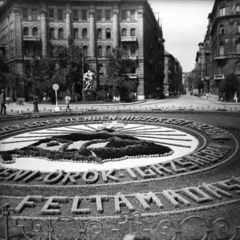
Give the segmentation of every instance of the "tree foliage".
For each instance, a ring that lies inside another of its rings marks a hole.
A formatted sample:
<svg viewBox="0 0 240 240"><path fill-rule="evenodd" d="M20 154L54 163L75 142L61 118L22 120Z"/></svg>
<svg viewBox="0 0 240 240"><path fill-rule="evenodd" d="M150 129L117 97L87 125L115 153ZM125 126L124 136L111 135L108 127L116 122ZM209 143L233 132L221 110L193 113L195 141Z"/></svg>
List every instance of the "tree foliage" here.
<svg viewBox="0 0 240 240"><path fill-rule="evenodd" d="M220 82L219 86L219 90L222 94L224 98L224 100L228 100L228 101L233 99L234 93L237 92L238 88L238 79L236 75L232 73L232 74L227 75L226 79L224 81Z"/></svg>
<svg viewBox="0 0 240 240"><path fill-rule="evenodd" d="M54 84L53 77L55 73L55 61L51 58L47 57L43 57L38 60L35 60L31 63L32 75L30 78L30 80L31 82L33 77L35 78L36 86L37 91L38 95L43 95L41 94L46 93L48 94L51 90L52 92L52 85Z"/></svg>
<svg viewBox="0 0 240 240"><path fill-rule="evenodd" d="M27 79L34 89L36 86L36 92L38 96L42 97L46 92L46 95L51 96L53 95L52 85L56 83L60 86L60 90L64 91L68 91L70 94L74 93L74 88L77 84L82 86L82 59L82 50L79 46L75 45L73 41L69 41L69 46L54 46L50 44L48 46L50 54L46 57L42 57L34 58L28 63L30 68L30 77ZM35 81L35 87L33 81L33 77ZM79 85L78 88L82 88Z"/></svg>
<svg viewBox="0 0 240 240"><path fill-rule="evenodd" d="M0 88L3 89L6 87L7 83L7 78L6 74L9 72L9 68L3 55L1 53L0 56Z"/></svg>
<svg viewBox="0 0 240 240"><path fill-rule="evenodd" d="M136 66L136 62L133 60L129 58L128 53L124 50L120 48L115 48L112 53L108 55L108 62L106 67L107 75L105 83L106 87L112 89L112 93L116 96L120 96L120 100L124 100L124 94L132 92L136 92L139 83L137 79L129 79L127 75L129 73L131 73L132 69L137 67Z"/></svg>
<svg viewBox="0 0 240 240"><path fill-rule="evenodd" d="M201 80L200 72L196 70L194 70L189 73L191 74L189 74L187 79L188 81L189 90L192 90L198 88L200 91L199 87L200 89L202 85L200 84L202 83Z"/></svg>
<svg viewBox="0 0 240 240"><path fill-rule="evenodd" d="M74 84L82 84L82 67L83 63L82 50L79 46L70 41L71 43L68 48L66 47L58 46L54 49L53 54L55 61L57 68L56 66L56 71L53 77L54 81L62 86L72 92Z"/></svg>

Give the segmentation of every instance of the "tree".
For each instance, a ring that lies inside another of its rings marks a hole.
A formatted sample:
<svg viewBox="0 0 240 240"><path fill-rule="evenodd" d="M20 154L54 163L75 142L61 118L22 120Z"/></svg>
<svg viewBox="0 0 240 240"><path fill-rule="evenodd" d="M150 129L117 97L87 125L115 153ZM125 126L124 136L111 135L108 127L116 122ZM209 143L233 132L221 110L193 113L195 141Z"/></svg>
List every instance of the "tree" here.
<svg viewBox="0 0 240 240"><path fill-rule="evenodd" d="M126 100L131 92L136 92L139 84L138 79L129 79L127 74L131 72L133 68L136 68L136 63L134 60L130 59L126 51L120 48L116 48L115 50L114 48L112 53L108 55L108 62L106 67L107 73L105 84L108 90L109 93L111 88L112 90L112 94L116 96L120 96L120 101Z"/></svg>
<svg viewBox="0 0 240 240"><path fill-rule="evenodd" d="M56 68L54 59L53 59L49 57L42 57L44 58L37 59L32 62L32 66L31 66L34 72L33 71L33 76L35 79L36 83L35 88L36 86L36 94L39 96L43 97L43 94L49 95L52 90L52 85L55 83L53 77L55 74L55 70Z"/></svg>
<svg viewBox="0 0 240 240"><path fill-rule="evenodd" d="M83 60L82 49L77 45L75 45L73 41L72 42L70 37L69 40L69 47L57 46L53 51L53 56L56 62L57 68L55 73L53 77L53 79L58 81L55 83L59 83L60 87L63 87L68 90L71 94L73 93L75 88L75 84L79 84L82 85L82 77L83 69L82 71Z"/></svg>
<svg viewBox="0 0 240 240"><path fill-rule="evenodd" d="M11 93L13 94L9 96L14 98L12 99L15 100L17 99L17 91L19 86L18 83L24 81L24 77L19 75L15 73L10 70L6 61L6 60L3 55L0 54L0 89L9 89L10 91L10 95Z"/></svg>
<svg viewBox="0 0 240 240"><path fill-rule="evenodd" d="M188 82L189 90L192 91L194 89L198 88L200 92L200 88L202 88L201 76L200 75L199 71L195 70L192 70L188 76L187 78Z"/></svg>
<svg viewBox="0 0 240 240"><path fill-rule="evenodd" d="M2 89L6 88L7 84L7 73L9 72L9 68L3 55L1 53L0 55L0 88Z"/></svg>
<svg viewBox="0 0 240 240"><path fill-rule="evenodd" d="M219 90L222 94L224 98L224 100L228 100L226 101L232 100L235 92L237 92L238 88L238 80L236 75L232 73L232 74L227 75L226 79L219 84Z"/></svg>

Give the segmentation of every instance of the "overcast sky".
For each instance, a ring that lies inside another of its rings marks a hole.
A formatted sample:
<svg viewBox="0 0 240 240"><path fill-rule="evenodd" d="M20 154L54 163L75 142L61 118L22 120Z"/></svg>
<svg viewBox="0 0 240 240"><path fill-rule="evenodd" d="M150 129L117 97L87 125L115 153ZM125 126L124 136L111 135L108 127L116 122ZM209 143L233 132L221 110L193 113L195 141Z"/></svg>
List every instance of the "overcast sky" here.
<svg viewBox="0 0 240 240"><path fill-rule="evenodd" d="M154 12L155 13L159 13L159 17L162 22L163 36L165 40L165 50L177 58L182 66L184 72L189 72L193 70L195 63L196 53L198 50L198 46L199 42L203 42L205 34L207 29L208 21L208 15L213 10L214 0L148 0Z"/></svg>

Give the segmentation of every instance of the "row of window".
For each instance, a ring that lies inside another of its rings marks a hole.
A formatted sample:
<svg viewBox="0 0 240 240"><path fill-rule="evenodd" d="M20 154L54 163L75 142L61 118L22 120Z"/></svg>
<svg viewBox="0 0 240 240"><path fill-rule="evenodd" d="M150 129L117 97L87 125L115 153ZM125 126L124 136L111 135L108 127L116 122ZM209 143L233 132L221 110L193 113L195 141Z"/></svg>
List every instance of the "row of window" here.
<svg viewBox="0 0 240 240"><path fill-rule="evenodd" d="M225 46L222 44L220 44L219 47L219 55L223 56L224 54L225 56ZM236 46L236 53L239 54L240 54L240 43L237 43Z"/></svg>
<svg viewBox="0 0 240 240"><path fill-rule="evenodd" d="M32 32L32 36L38 36L38 28L37 27L33 27L32 30L31 34ZM29 32L29 28L28 27L24 27L23 30L23 35L26 36L30 35Z"/></svg>
<svg viewBox="0 0 240 240"><path fill-rule="evenodd" d="M64 9L60 8L59 9L49 8L48 11L48 18L51 20L57 20L61 21L65 20L65 18ZM75 21L81 20L83 21L87 21L89 16L89 11L86 9L73 9L72 12L72 19ZM110 21L112 17L112 10L110 9L97 9L95 12L96 20L99 21L105 20L106 21ZM26 8L22 8L22 18L25 19L30 19L28 18L34 19L38 19L39 13L37 8L32 8L30 9ZM124 22L124 20L135 21L136 19L136 10L121 10L121 18Z"/></svg>
<svg viewBox="0 0 240 240"><path fill-rule="evenodd" d="M219 30L219 35L224 35L225 33L225 26L224 25L220 25ZM237 24L237 33L240 33L240 24Z"/></svg>
<svg viewBox="0 0 240 240"><path fill-rule="evenodd" d="M52 40L53 39L56 37L55 32L55 28L51 27L49 30L49 36ZM64 38L64 32L63 28L60 28L56 31L58 31L57 36L57 38L62 39ZM97 32L97 37L98 39L102 39L104 38L102 29L98 27ZM111 39L111 29L109 28L108 27L105 31L105 39ZM73 31L73 35L75 39L76 39L80 38L79 34L79 30L78 28L74 28ZM87 28L83 28L82 31L82 37L83 39L87 39L88 37L88 32ZM32 36L38 36L38 29L37 27L33 27L32 30ZM24 27L23 30L23 34L24 36L28 36L29 34L29 29L28 27ZM130 31L130 36L136 36L136 32L135 28L131 28ZM125 28L123 28L121 33L123 37L126 36L127 36L127 29Z"/></svg>
<svg viewBox="0 0 240 240"><path fill-rule="evenodd" d="M219 10L219 16L225 16L226 14L226 7L221 7ZM238 14L240 13L240 5L238 5L235 7L235 11L237 15Z"/></svg>

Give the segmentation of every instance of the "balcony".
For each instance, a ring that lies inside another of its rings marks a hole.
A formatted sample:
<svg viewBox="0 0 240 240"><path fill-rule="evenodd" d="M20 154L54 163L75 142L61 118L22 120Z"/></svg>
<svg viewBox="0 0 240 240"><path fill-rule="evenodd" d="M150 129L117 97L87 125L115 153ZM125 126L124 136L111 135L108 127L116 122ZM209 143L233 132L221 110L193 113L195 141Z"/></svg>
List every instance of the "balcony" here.
<svg viewBox="0 0 240 240"><path fill-rule="evenodd" d="M138 61L138 56L124 56L123 55L122 60L133 60Z"/></svg>
<svg viewBox="0 0 240 240"><path fill-rule="evenodd" d="M129 59L132 60L136 60L137 62L138 58L137 56L129 56Z"/></svg>
<svg viewBox="0 0 240 240"><path fill-rule="evenodd" d="M137 42L137 40L136 36L123 36L125 37L121 37L121 42Z"/></svg>
<svg viewBox="0 0 240 240"><path fill-rule="evenodd" d="M129 73L125 75L129 78L127 79L137 79L138 78L137 74L136 74Z"/></svg>
<svg viewBox="0 0 240 240"><path fill-rule="evenodd" d="M219 81L225 79L225 75L223 74L216 74L215 76L214 74L214 79L212 80Z"/></svg>
<svg viewBox="0 0 240 240"><path fill-rule="evenodd" d="M25 61L38 60L40 60L40 56L34 56L28 55L24 55L23 58Z"/></svg>
<svg viewBox="0 0 240 240"><path fill-rule="evenodd" d="M217 61L226 60L226 56L224 55L215 55L214 60Z"/></svg>
<svg viewBox="0 0 240 240"><path fill-rule="evenodd" d="M23 36L23 40L26 41L40 41L40 37L38 36L27 36L29 35L25 36L27 35Z"/></svg>

